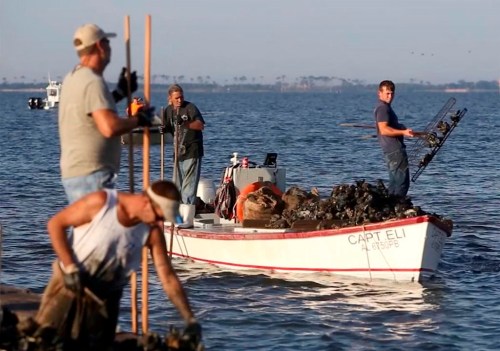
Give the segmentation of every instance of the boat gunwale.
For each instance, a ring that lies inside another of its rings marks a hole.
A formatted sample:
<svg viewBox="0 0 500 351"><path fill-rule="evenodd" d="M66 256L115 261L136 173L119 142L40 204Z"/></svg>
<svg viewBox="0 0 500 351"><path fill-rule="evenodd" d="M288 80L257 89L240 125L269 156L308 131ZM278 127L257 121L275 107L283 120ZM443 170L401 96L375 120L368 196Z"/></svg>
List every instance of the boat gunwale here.
<svg viewBox="0 0 500 351"><path fill-rule="evenodd" d="M243 227L233 226L227 226L227 231L224 231L224 225L212 230L209 228L192 228L188 229L176 228L176 235L201 239L214 240L261 240L300 239L351 234L358 232L367 232L375 230L379 230L397 226L404 226L425 223L429 223L433 224L445 232L446 236L450 237L453 229L437 217L430 215L424 215L415 217L400 219L396 219L387 221L356 226L330 229L314 230L287 229L285 232L238 232L238 229ZM168 235L170 231L166 226L164 234Z"/></svg>

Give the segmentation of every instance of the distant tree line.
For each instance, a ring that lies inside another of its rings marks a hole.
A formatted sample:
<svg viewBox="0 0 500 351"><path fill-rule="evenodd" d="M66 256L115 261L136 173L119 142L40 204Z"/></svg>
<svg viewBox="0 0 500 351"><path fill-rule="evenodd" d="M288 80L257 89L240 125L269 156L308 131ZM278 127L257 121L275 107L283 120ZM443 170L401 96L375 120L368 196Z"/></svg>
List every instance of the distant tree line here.
<svg viewBox="0 0 500 351"><path fill-rule="evenodd" d="M255 77L235 76L231 79L225 79L223 83L217 82L209 75L192 77L188 77L184 75L175 75L153 74L151 78L151 89L161 89L166 90L166 86L175 83L182 84L185 89L197 91L219 92L258 91L301 92L339 92L373 90L377 89L377 84L368 84L358 79L349 79L333 76L302 76L290 78L285 75L277 76L273 82L264 82L264 76ZM498 91L500 82L496 80L471 82L460 80L454 83L434 84L430 82L411 78L407 83L396 82L399 91L440 91L458 89L466 91ZM10 81L5 76L1 79L0 88L9 89L44 89L47 84L48 78L43 76L41 80L29 79L24 76L19 76ZM49 79L62 81L61 75ZM139 82L143 83L144 77L138 76ZM110 82L111 87L115 82Z"/></svg>

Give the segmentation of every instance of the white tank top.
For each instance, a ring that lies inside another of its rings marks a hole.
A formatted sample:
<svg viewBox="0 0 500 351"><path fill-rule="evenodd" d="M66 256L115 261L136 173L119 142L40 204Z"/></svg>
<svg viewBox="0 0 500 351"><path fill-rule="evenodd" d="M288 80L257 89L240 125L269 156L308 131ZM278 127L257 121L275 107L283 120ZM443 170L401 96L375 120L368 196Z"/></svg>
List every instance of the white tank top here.
<svg viewBox="0 0 500 351"><path fill-rule="evenodd" d="M117 288L126 285L130 274L140 267L142 248L148 239L150 227L142 222L132 227L125 227L118 221L117 212L117 190L104 189L107 194L107 200L105 205L97 214L90 223L74 229L72 246L75 253L77 262L93 277L104 283L110 283Z"/></svg>

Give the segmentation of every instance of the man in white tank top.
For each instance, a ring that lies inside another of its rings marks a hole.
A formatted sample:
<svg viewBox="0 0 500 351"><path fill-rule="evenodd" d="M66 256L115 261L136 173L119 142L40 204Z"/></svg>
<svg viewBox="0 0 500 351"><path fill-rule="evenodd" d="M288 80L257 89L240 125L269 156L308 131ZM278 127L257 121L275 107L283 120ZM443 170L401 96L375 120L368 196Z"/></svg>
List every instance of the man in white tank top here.
<svg viewBox="0 0 500 351"><path fill-rule="evenodd" d="M156 181L142 194L130 194L107 189L89 194L56 214L48 221L48 231L57 259L53 266L53 275L45 290L40 307L35 320L42 327L53 328L66 344L84 349L92 349L101 350L111 346L115 337L121 295L131 273L140 267L142 247L147 246L150 250L155 267L165 292L186 322L185 336L196 346L201 340L201 327L197 322L192 311L185 292L169 260L165 238L161 229L164 221L179 222L179 213L180 193L174 184L168 181ZM69 239L67 233L70 227L74 227L73 235Z"/></svg>

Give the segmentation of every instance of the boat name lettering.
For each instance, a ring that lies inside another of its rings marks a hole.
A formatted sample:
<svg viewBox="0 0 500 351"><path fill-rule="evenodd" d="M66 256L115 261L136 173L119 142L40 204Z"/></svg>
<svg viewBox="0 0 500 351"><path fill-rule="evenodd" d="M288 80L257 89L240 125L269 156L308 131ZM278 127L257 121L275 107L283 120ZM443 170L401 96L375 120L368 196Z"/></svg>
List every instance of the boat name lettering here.
<svg viewBox="0 0 500 351"><path fill-rule="evenodd" d="M386 249L395 248L399 247L399 243L398 240L394 239L392 239L390 240L383 241L377 242L373 242L372 245L372 250L382 250Z"/></svg>
<svg viewBox="0 0 500 351"><path fill-rule="evenodd" d="M348 236L348 240L351 245L365 244L372 243L393 241L397 241L398 239L402 239L406 237L405 233L404 228L392 228L384 231L379 231L365 232L357 234L353 234ZM373 248L376 249L377 245Z"/></svg>

